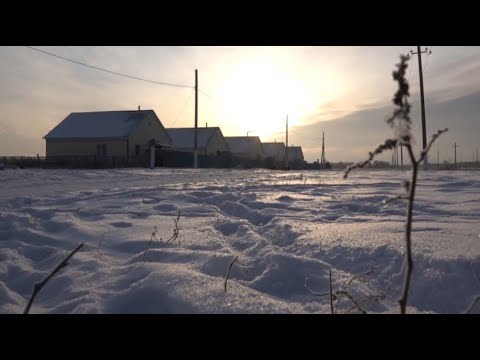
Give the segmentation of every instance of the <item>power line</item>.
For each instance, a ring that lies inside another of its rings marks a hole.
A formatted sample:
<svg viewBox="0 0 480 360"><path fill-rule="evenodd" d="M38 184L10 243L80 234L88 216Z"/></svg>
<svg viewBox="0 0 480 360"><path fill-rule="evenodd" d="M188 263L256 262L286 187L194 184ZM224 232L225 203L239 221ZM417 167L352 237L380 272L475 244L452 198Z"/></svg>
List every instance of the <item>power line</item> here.
<svg viewBox="0 0 480 360"><path fill-rule="evenodd" d="M428 61L430 57L431 56L427 56L427 59L425 63L423 69L424 74L428 63ZM431 54L432 51L432 47L429 48Z"/></svg>
<svg viewBox="0 0 480 360"><path fill-rule="evenodd" d="M190 86L170 83L155 81L128 75L121 73L105 69L84 63L74 60L57 55L46 51L29 46L26 46L27 48L58 58L77 64L105 72L124 77L132 79L156 84L176 87L189 88L193 88L193 86Z"/></svg>
<svg viewBox="0 0 480 360"><path fill-rule="evenodd" d="M198 91L209 98L213 101L215 102L214 98L206 93L199 89L198 90Z"/></svg>
<svg viewBox="0 0 480 360"><path fill-rule="evenodd" d="M190 99L193 94L191 91L187 99L182 108L177 115L175 121L169 126L173 127L177 122L180 116L183 112L185 110L186 106L188 103Z"/></svg>

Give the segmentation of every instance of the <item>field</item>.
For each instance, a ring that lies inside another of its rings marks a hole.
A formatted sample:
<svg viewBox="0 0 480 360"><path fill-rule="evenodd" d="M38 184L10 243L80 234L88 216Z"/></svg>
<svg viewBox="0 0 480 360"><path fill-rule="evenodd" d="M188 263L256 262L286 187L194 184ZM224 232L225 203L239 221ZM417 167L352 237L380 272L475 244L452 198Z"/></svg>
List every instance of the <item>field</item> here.
<svg viewBox="0 0 480 360"><path fill-rule="evenodd" d="M21 313L29 299L34 284L42 280L79 242L86 244L37 296L30 313L331 313L329 296L316 296L311 293L328 293L330 269L334 291L346 291L357 303L358 307L346 296L335 302L337 313L399 313L398 301L403 283L402 266L403 260L405 205L401 200L384 203L388 199L402 193L401 181L409 176L407 171L357 171L344 181L340 171L290 171L203 169L48 170L34 169L7 169L0 172L0 313ZM413 245L415 267L408 308L408 313L458 313L464 311L480 292L480 282L476 278L472 265L480 272L480 171L429 171L420 173L414 210ZM164 244L173 234L178 213L178 238ZM238 256L231 267L225 292L225 280L230 264ZM480 313L479 305L473 312Z"/></svg>

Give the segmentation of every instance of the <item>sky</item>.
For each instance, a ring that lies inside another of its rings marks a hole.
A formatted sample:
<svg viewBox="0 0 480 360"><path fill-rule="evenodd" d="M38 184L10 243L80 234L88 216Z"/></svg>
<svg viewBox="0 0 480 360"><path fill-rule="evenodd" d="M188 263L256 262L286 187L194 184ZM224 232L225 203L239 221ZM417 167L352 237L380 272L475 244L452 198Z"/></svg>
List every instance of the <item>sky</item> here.
<svg viewBox="0 0 480 360"><path fill-rule="evenodd" d="M306 161L310 162L320 158L322 132L325 132L326 157L330 162L363 160L369 152L393 133L384 120L393 110L392 98L397 86L391 77L400 55L416 50L416 46L374 47L236 47L118 47L74 46L68 47L34 46L39 49L74 60L121 73L155 81L194 86L194 71L198 68L199 88L199 126L219 126L225 136L257 135L264 141L285 141L285 119L289 118L289 145L302 146ZM45 154L45 142L42 137L72 112L119 110L153 109L165 127L194 127L194 92L192 88L166 86L126 78L85 67L23 47L0 46L0 156ZM432 51L432 55L423 54L427 139L439 128L447 127L451 130L439 139L432 151L436 161L438 149L441 161L453 161L453 143L458 143L457 160L471 161L479 145L480 123L477 118L480 108L480 47L442 47L425 45ZM417 148L422 144L418 60L416 54L410 62L407 77L410 84L414 132ZM386 153L379 160L389 160L391 155Z"/></svg>

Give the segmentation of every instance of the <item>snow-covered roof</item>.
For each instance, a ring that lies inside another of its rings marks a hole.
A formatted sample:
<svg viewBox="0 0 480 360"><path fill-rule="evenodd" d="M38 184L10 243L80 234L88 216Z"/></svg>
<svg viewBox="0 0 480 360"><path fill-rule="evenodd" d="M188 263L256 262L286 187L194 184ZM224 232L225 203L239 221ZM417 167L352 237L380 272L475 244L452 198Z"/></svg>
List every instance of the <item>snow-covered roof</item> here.
<svg viewBox="0 0 480 360"><path fill-rule="evenodd" d="M84 139L99 138L106 139L125 138L129 136L139 123L151 115L158 119L153 110L134 110L132 111L113 111L91 112L80 112L72 113L66 117L63 121L50 131L43 139Z"/></svg>
<svg viewBox="0 0 480 360"><path fill-rule="evenodd" d="M226 140L232 153L253 153L262 152L262 145L259 136L238 136L236 137L225 137L225 141Z"/></svg>
<svg viewBox="0 0 480 360"><path fill-rule="evenodd" d="M285 144L282 142L276 143L278 142L272 142L270 143L262 143L263 150L266 157L273 157L284 156L285 154Z"/></svg>
<svg viewBox="0 0 480 360"><path fill-rule="evenodd" d="M194 134L195 128L168 128L166 130L173 142L173 146L177 148L194 148ZM219 127L213 127L205 128L197 128L197 148L206 148L212 137L214 136L215 132L220 130Z"/></svg>
<svg viewBox="0 0 480 360"><path fill-rule="evenodd" d="M300 146L292 146L288 147L288 160L291 161L300 160L304 160L302 149Z"/></svg>

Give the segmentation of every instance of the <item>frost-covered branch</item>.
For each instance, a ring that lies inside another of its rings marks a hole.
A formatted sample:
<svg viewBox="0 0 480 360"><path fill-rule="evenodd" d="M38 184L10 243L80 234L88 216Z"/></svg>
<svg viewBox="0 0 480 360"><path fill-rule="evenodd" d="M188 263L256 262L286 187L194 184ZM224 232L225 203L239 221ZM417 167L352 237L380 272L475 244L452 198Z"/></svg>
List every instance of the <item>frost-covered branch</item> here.
<svg viewBox="0 0 480 360"><path fill-rule="evenodd" d="M40 282L35 284L34 287L33 292L26 307L24 311L24 314L28 314L31 306L36 296L39 292L54 275L58 272L64 267L68 265L68 262L73 255L83 247L84 243L82 243L76 247L54 270L43 280Z"/></svg>
<svg viewBox="0 0 480 360"><path fill-rule="evenodd" d="M413 217L413 208L419 165L426 157L432 145L437 138L449 129L438 130L434 135L426 148L421 152L418 161L414 155L411 142L412 140L410 111L411 107L408 101L409 93L409 85L405 76L408 65L408 57L401 54L400 63L396 65L398 69L393 72L393 78L398 84L398 89L394 96L393 102L396 107L391 116L385 120L394 130L394 139L388 139L373 152L369 152L369 158L352 166L347 167L344 175L344 179L354 169L363 167L373 160L375 156L398 145L402 145L406 148L411 161L412 171L411 179L405 183L405 187L408 194L407 210L405 228L405 235L406 249L405 258L406 268L404 284L401 298L399 299L400 311L403 315L406 311L406 308L413 269L413 258L412 251L411 236ZM405 199L404 195L393 198L395 199Z"/></svg>
<svg viewBox="0 0 480 360"><path fill-rule="evenodd" d="M413 153L412 147L409 143L406 147L412 163L412 176L409 188L409 195L407 209L407 216L405 228L406 255L406 270L403 290L402 291L402 296L399 300L401 314L406 314L406 308L412 273L413 275L413 258L411 246L411 234L413 214L413 208L418 170L418 164Z"/></svg>
<svg viewBox="0 0 480 360"><path fill-rule="evenodd" d="M422 150L420 157L418 161L419 164L425 159L433 144L438 137L443 133L447 132L448 130L448 128L444 128L446 129L439 130L433 135L429 143L428 144L426 149Z"/></svg>
<svg viewBox="0 0 480 360"><path fill-rule="evenodd" d="M396 147L397 145L397 139L387 139L384 143L384 144L379 145L374 151L369 153L369 157L368 159L347 167L344 173L343 178L346 179L351 171L358 168L362 168L369 164L375 157L376 156L382 153L386 150L390 150Z"/></svg>

